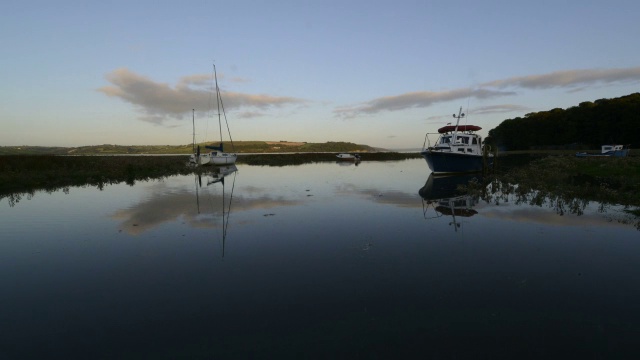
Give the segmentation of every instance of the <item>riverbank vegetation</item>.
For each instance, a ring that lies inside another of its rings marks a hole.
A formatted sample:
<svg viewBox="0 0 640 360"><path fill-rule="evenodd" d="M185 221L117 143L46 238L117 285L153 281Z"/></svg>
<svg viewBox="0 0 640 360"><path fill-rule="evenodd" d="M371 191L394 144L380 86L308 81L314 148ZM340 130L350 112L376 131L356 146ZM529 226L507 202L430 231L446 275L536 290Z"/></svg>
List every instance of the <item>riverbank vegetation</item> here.
<svg viewBox="0 0 640 360"><path fill-rule="evenodd" d="M553 199L558 203L573 204L577 201L596 201L602 204L620 204L628 207L628 212L636 214L640 205L640 157L614 158L578 158L574 156L549 156L541 154L503 156L499 159L496 171L488 177L491 184L485 198L489 201L500 201L500 196L514 196L520 201L536 204ZM101 189L106 185L124 182L131 185L137 182L177 175L195 174L208 171L209 167L195 167L188 164L188 155L170 156L54 156L48 155L20 156L0 156L0 199L9 198L10 204L14 204L25 196L32 196L35 191L52 191L77 186L91 186ZM336 162L335 154L310 153L306 154L277 154L239 155L237 163L258 166L283 166L322 162ZM368 161L394 161L421 157L418 153L362 153L361 157L364 164Z"/></svg>
<svg viewBox="0 0 640 360"><path fill-rule="evenodd" d="M560 216L566 213L581 215L590 201L598 204L598 211L605 213L610 206L622 205L628 217L615 220L632 224L640 230L640 157L614 158L578 158L574 156L554 156L534 157L528 156L517 161L511 160L510 164L521 164L500 168L480 183L470 183L467 189L478 195L487 202L497 204L504 202L526 203L532 205L553 207Z"/></svg>
<svg viewBox="0 0 640 360"><path fill-rule="evenodd" d="M640 158L581 158L565 156L551 156L532 161L528 166L514 168L499 177L502 181L518 185L520 191L535 190L541 193L560 194L570 197L577 197L603 203L640 206Z"/></svg>
<svg viewBox="0 0 640 360"><path fill-rule="evenodd" d="M32 195L36 191L52 191L77 186L94 186L101 189L106 185L124 182L131 185L138 181L161 178L173 175L191 173L192 169L187 166L187 156L65 156L37 155L31 156L19 155L17 156L0 156L0 199L8 196L10 204L19 201L22 196Z"/></svg>
<svg viewBox="0 0 640 360"><path fill-rule="evenodd" d="M201 173L207 171L212 167L195 167L189 164L187 155L163 156L124 156L120 155L108 156L66 156L44 155L14 155L10 156L0 156L0 200L5 197L9 198L10 203L14 203L24 196L32 195L36 191L52 191L77 186L94 186L101 189L106 185L123 182L132 185L137 181L144 181L152 179L161 179L172 175ZM277 154L239 155L237 164L272 166L283 166L319 162L336 162L335 153L306 153L302 154ZM411 154L378 152L361 154L363 161L378 161L401 160L421 156L415 152Z"/></svg>

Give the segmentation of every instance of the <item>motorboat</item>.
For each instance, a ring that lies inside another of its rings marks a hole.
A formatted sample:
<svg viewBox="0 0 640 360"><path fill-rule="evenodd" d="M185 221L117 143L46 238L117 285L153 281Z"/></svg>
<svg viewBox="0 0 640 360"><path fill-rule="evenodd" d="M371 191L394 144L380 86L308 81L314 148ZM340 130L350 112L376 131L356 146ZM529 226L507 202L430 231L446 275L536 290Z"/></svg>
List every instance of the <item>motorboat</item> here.
<svg viewBox="0 0 640 360"><path fill-rule="evenodd" d="M434 146L431 146L428 132L425 136L425 141L421 153L433 174L447 174L481 172L487 166L492 166L493 162L493 154L491 154L482 142L482 137L475 132L481 130L481 127L474 125L460 125L459 120L464 117L461 107L458 115L452 114L457 120L455 125L449 124L438 129L438 138Z"/></svg>
<svg viewBox="0 0 640 360"><path fill-rule="evenodd" d="M580 152L576 153L576 157L624 157L628 156L630 149L630 145L619 145L613 144L615 145L602 145L601 149L601 153L596 153L596 154L584 152Z"/></svg>
<svg viewBox="0 0 640 360"><path fill-rule="evenodd" d="M344 153L340 153L335 156L339 159L337 160L352 161L360 161L361 159L359 155L357 154Z"/></svg>

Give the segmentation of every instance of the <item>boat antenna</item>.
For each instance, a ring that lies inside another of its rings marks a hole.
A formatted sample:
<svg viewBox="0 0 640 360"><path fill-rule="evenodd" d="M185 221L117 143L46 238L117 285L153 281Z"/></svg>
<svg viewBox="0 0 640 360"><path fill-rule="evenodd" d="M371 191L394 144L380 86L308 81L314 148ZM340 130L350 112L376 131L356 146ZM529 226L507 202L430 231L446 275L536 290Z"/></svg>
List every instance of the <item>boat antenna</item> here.
<svg viewBox="0 0 640 360"><path fill-rule="evenodd" d="M470 102L470 95L468 98L467 111L467 116L469 112ZM466 118L465 125L468 125L468 115Z"/></svg>
<svg viewBox="0 0 640 360"><path fill-rule="evenodd" d="M195 153L195 109L192 109L192 116L193 134L193 139L192 148L192 152Z"/></svg>
<svg viewBox="0 0 640 360"><path fill-rule="evenodd" d="M453 139L452 139L454 143L455 143L457 136L458 128L460 119L466 116L464 115L466 114L462 113L462 105L459 110L459 112L457 116L454 112L453 117L457 119L456 124L454 131Z"/></svg>

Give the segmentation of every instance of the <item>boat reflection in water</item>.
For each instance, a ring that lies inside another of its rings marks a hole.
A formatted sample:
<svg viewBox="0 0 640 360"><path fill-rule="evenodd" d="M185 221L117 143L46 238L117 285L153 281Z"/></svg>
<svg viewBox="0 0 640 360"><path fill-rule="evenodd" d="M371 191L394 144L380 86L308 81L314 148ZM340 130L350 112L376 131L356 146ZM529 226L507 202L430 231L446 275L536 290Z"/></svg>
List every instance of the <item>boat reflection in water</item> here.
<svg viewBox="0 0 640 360"><path fill-rule="evenodd" d="M342 161L338 160L340 161L336 161L336 165L337 164L340 166L353 166L355 165L356 167L359 166L360 162L360 160L356 161Z"/></svg>
<svg viewBox="0 0 640 360"><path fill-rule="evenodd" d="M336 154L337 162L338 164L342 166L348 166L353 165L358 166L361 161L361 159L360 155L356 154L345 153L341 153L337 155Z"/></svg>
<svg viewBox="0 0 640 360"><path fill-rule="evenodd" d="M426 219L438 218L444 216L452 216L452 221L448 224L453 226L456 232L461 226L461 222L455 217L470 217L478 213L472 208L478 203L479 195L470 195L464 187L468 186L470 182L479 182L481 179L476 175L442 176L435 176L431 173L424 186L419 190L419 194L422 198L423 204L423 214ZM430 215L429 209L434 209L434 215Z"/></svg>
<svg viewBox="0 0 640 360"><path fill-rule="evenodd" d="M198 213L200 213L200 203L198 187L203 187L202 176L206 176L206 182L205 186L207 186L220 183L222 188L221 205L222 203L222 257L224 257L225 251L225 244L230 213L231 213L231 206L235 184L235 181L237 173L237 168L235 164L229 164L231 165L217 166L213 167L203 174L197 175L196 195L197 201ZM231 188L228 203L226 205L225 182L225 178L233 173L233 178L231 184Z"/></svg>

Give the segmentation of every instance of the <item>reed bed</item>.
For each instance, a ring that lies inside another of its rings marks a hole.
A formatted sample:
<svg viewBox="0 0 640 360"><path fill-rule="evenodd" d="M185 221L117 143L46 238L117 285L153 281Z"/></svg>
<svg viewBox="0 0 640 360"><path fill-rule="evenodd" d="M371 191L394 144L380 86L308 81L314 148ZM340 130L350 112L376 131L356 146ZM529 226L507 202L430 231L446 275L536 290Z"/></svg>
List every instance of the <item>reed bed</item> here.
<svg viewBox="0 0 640 360"><path fill-rule="evenodd" d="M515 195L517 202L526 202L533 205L540 205L546 202L566 205L572 213L580 213L580 208L584 208L587 201L594 201L604 206L615 204L623 205L629 208L629 213L637 214L640 203L640 158L636 157L618 158L578 158L574 156L549 156L540 158L535 158L525 165L512 167L498 170L492 179L491 189L493 194L492 201L501 200L495 194L503 196Z"/></svg>
<svg viewBox="0 0 640 360"><path fill-rule="evenodd" d="M193 169L188 166L188 156L68 156L38 155L32 156L18 155L0 157L0 199L14 193L28 193L38 190L52 191L57 189L74 186L95 186L101 189L106 185L123 182L132 185L137 181L161 178L172 175L193 173Z"/></svg>
<svg viewBox="0 0 640 360"><path fill-rule="evenodd" d="M195 167L189 164L187 155L132 156L128 155L98 156L21 155L20 155L0 156L0 199L8 197L10 204L15 204L24 196L32 196L36 190L50 192L75 186L94 186L101 189L106 185L124 182L133 186L136 182L162 178L174 175L200 173L206 171L211 167ZM283 166L307 163L336 161L335 153L303 153L301 154L270 154L248 155L240 154L236 163L242 164L270 166ZM400 160L418 156L420 154L380 153L362 153L363 161L377 161Z"/></svg>
<svg viewBox="0 0 640 360"><path fill-rule="evenodd" d="M293 153L291 154L241 154L238 156L237 163L242 163L251 165L272 166L282 166L297 165L309 163L344 161L336 159L336 153ZM421 157L420 153L376 152L374 153L357 153L361 156L361 161L395 161Z"/></svg>

